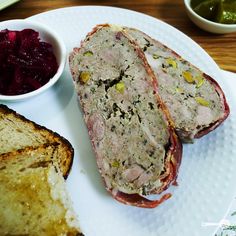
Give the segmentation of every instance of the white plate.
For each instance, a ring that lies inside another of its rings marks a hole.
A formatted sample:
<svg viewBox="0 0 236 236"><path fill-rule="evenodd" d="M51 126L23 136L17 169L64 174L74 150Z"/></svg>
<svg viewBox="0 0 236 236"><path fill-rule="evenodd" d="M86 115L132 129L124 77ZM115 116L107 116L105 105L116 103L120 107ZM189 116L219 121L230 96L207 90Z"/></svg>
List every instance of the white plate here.
<svg viewBox="0 0 236 236"><path fill-rule="evenodd" d="M163 22L140 13L116 8L91 6L89 7L77 7L60 9L33 16L30 20L35 20L51 27L64 39L69 53L96 24L109 22L139 28L174 49L181 55L215 78L222 86L228 99L231 109L231 115L223 125L213 132L199 140L193 145L184 145L184 154L178 180L179 186L172 189L173 197L155 209L141 209L123 205L112 199L105 190L97 169L96 164L82 116L73 87L70 73L67 66L59 82L45 93L30 100L15 104L4 103L31 119L56 131L70 140L75 149L75 157L73 167L67 183L77 213L78 213L82 229L86 236L114 236L118 235L135 236L211 236L217 229L217 222L223 219L235 195L236 163L236 124L235 97L233 97L233 88L229 88L222 78L219 68L204 50L181 32ZM212 227L204 223L213 223Z"/></svg>

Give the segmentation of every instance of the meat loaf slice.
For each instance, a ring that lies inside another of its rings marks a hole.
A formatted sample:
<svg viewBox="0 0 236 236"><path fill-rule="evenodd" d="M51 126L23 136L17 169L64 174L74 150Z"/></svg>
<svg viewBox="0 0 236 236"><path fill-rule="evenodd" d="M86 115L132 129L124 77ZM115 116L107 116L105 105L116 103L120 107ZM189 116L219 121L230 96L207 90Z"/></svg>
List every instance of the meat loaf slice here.
<svg viewBox="0 0 236 236"><path fill-rule="evenodd" d="M179 136L183 141L190 142L195 138L198 138L208 133L213 130L225 120L229 114L229 107L226 101L225 95L216 81L182 58L174 51L140 31L136 29L124 27L124 29L140 46L144 52L148 62L152 68L158 81L158 91L163 101L168 108L172 118L175 124L176 130Z"/></svg>
<svg viewBox="0 0 236 236"><path fill-rule="evenodd" d="M160 200L151 201L142 196L155 193L160 193L175 182L181 159L182 151L182 146L174 132L164 106L156 92L156 80L140 48L132 41L118 28L108 25L99 25L89 34L79 48L75 48L69 58L69 62L71 71L84 113L84 117L95 154L99 170L104 180L106 188L115 199L123 203L140 207L154 208L171 195L166 193Z"/></svg>

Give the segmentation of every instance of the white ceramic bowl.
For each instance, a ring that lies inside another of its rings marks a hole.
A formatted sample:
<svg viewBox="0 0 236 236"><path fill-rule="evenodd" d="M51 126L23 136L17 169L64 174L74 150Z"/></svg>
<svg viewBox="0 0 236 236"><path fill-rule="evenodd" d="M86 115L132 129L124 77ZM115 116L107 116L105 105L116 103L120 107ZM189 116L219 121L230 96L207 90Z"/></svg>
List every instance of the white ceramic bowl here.
<svg viewBox="0 0 236 236"><path fill-rule="evenodd" d="M39 32L39 38L43 41L47 42L51 44L53 48L53 51L56 57L58 65L58 69L55 75L44 85L38 89L31 92L19 95L0 95L0 101L16 101L26 99L39 94L43 92L49 88L57 82L61 75L64 69L66 61L66 48L62 39L51 29L46 26L30 20L8 20L10 21L6 21L0 22L0 30L8 29L9 30L22 30L27 28L32 29L38 32Z"/></svg>
<svg viewBox="0 0 236 236"><path fill-rule="evenodd" d="M216 23L206 19L200 16L195 12L193 10L190 5L190 1L192 0L184 0L185 7L188 15L191 20L199 27L204 30L212 33L223 34L227 33L236 32L236 24L226 24Z"/></svg>

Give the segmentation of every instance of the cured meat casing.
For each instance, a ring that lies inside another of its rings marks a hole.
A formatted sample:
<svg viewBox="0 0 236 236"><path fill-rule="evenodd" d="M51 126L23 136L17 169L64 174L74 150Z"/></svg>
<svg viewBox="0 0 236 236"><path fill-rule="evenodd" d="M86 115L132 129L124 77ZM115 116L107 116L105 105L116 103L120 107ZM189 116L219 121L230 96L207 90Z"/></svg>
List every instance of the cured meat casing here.
<svg viewBox="0 0 236 236"><path fill-rule="evenodd" d="M141 49L120 28L109 25L99 25L90 32L82 43L80 48L75 48L69 58L69 64L81 106L84 112L84 117L96 158L98 167L107 189L115 199L123 203L135 206L149 208L155 207L172 195L166 193L160 200L148 200L144 195L155 194L160 194L176 181L182 154L182 146L172 126L168 111L158 95L156 79Z"/></svg>
<svg viewBox="0 0 236 236"><path fill-rule="evenodd" d="M158 85L157 87L160 97L167 107L175 126L176 132L183 142L192 142L194 138L199 138L218 127L228 116L230 112L229 106L226 100L224 93L217 82L213 78L206 74L184 59L171 49L139 30L133 28L123 27L123 30L139 45L143 52L156 77Z"/></svg>

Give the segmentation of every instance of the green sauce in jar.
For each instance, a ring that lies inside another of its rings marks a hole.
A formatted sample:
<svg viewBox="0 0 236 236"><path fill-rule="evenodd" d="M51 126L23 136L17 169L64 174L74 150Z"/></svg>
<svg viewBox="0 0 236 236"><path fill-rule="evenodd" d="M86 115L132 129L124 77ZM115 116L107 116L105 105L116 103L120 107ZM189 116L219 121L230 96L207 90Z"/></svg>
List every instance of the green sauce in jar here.
<svg viewBox="0 0 236 236"><path fill-rule="evenodd" d="M228 24L236 24L236 0L191 0L191 6L194 11L199 15L206 19L219 23Z"/></svg>

